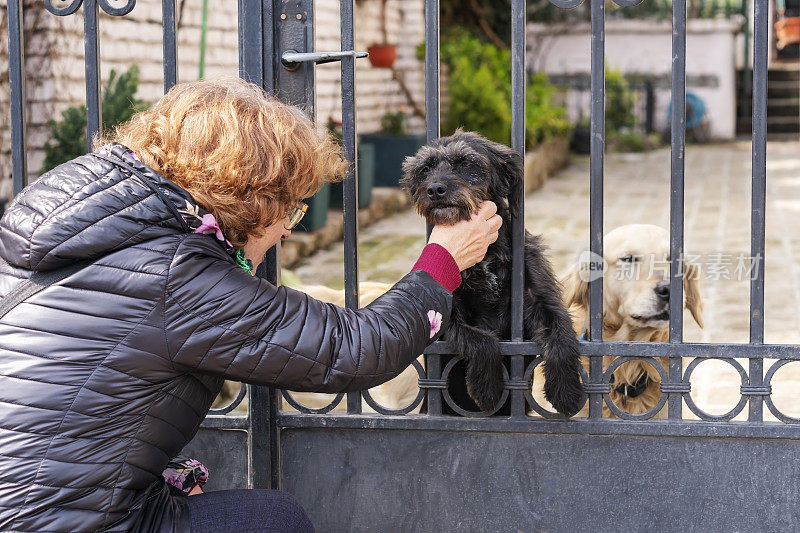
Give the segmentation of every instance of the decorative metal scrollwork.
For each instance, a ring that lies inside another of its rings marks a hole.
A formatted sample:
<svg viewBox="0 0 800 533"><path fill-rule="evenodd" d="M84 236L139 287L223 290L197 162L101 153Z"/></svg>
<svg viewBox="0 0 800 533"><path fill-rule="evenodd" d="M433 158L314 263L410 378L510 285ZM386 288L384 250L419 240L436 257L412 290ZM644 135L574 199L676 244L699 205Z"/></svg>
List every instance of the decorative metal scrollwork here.
<svg viewBox="0 0 800 533"><path fill-rule="evenodd" d="M474 418L488 417L497 412L504 404L508 397L509 393L508 388L504 388L502 395L495 406L489 411L469 411L459 406L452 398L447 388L443 388L442 392L444 400L454 411L465 417ZM442 380L447 381L450 373L455 365L460 361L465 360L464 356L459 356L451 359L442 371ZM507 370L503 366L504 381L508 382L509 378Z"/></svg>
<svg viewBox="0 0 800 533"><path fill-rule="evenodd" d="M691 374L700 363L713 359L724 361L732 366L739 373L741 380L741 385L743 393L739 401L735 407L726 413L719 415L714 415L706 412L699 408L694 402L690 394L684 394L683 397L690 410L702 420L711 421L729 421L739 414L747 404L747 396L745 389L749 380L748 374L739 362L733 359L717 358L695 358L687 367L683 378L685 382L689 383L691 378Z"/></svg>
<svg viewBox="0 0 800 533"><path fill-rule="evenodd" d="M606 404L613 413L619 418L629 420L644 420L649 419L656 415L664 406L667 399L667 395L662 393L658 403L645 413L637 414L629 413L623 410L614 403L610 396L611 386L610 380L615 370L623 364L629 361L636 360L647 362L658 372L662 383L666 383L668 379L666 371L660 362L653 357L635 356L621 356L614 359L603 374L602 383L607 386L608 392L603 391L603 397Z"/></svg>
<svg viewBox="0 0 800 533"><path fill-rule="evenodd" d="M208 414L211 415L224 415L232 411L238 407L242 402L246 396L247 388L244 383L240 383L240 387L238 392L236 396L231 403L227 405L220 408L215 408L210 410Z"/></svg>
<svg viewBox="0 0 800 533"><path fill-rule="evenodd" d="M87 0L87 2L96 2L103 11L108 14L114 16L121 16L126 15L132 11L135 6L137 0ZM53 14L59 16L66 16L74 13L83 5L84 0L44 0L44 7ZM56 7L60 5L63 7Z"/></svg>
<svg viewBox="0 0 800 533"><path fill-rule="evenodd" d="M421 387L415 399L409 405L395 409L388 408L379 404L373 399L368 390L362 391L362 397L368 405L378 413L385 415L401 415L408 414L421 404L425 395L425 389ZM426 374L422 364L415 359L412 363L420 379L426 380Z"/></svg>
<svg viewBox="0 0 800 533"><path fill-rule="evenodd" d="M575 8L581 5L584 0L550 0L550 2L557 7L564 9L570 9ZM613 0L615 4L621 7L632 7L640 4L645 0Z"/></svg>
<svg viewBox="0 0 800 533"><path fill-rule="evenodd" d="M782 422L789 424L800 424L800 418L791 417L786 415L775 406L771 396L771 381L778 369L791 362L797 362L797 360L785 359L780 359L771 366L764 378L764 392L768 394L763 394L765 403L772 414Z"/></svg>
<svg viewBox="0 0 800 533"><path fill-rule="evenodd" d="M616 4L621 7L633 7L642 3L644 1L642 0L613 0L615 4Z"/></svg>
<svg viewBox="0 0 800 533"><path fill-rule="evenodd" d="M528 404L531 409L544 418L551 419L565 419L566 417L559 413L547 410L534 399L532 392L532 386L534 373L536 367L544 362L544 357L540 355L533 360L526 369L524 376L525 380L529 386L525 389L525 397ZM583 366L579 366L579 371L586 390L589 383L589 379ZM583 408L589 396L585 393L581 402Z"/></svg>
<svg viewBox="0 0 800 533"><path fill-rule="evenodd" d="M577 7L582 4L584 0L550 0L551 3L557 7L564 9L571 9Z"/></svg>
<svg viewBox="0 0 800 533"><path fill-rule="evenodd" d="M329 412L336 408L346 394L343 393L339 393L333 398L329 404L319 408L315 408L304 405L291 396L291 393L285 390L280 390L283 397L293 408L302 413L307 414L324 414Z"/></svg>

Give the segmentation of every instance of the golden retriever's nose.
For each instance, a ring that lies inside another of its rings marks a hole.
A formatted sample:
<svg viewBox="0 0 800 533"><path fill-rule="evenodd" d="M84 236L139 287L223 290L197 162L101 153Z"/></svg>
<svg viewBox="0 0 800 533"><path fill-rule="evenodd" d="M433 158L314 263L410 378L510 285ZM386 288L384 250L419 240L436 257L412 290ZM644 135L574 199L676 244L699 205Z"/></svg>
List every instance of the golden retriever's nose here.
<svg viewBox="0 0 800 533"><path fill-rule="evenodd" d="M654 290L659 299L664 300L662 301L668 302L669 300L670 289L670 285L668 281L662 281L657 284Z"/></svg>
<svg viewBox="0 0 800 533"><path fill-rule="evenodd" d="M427 193L428 197L432 200L442 199L445 195L447 190L444 184L437 182L430 184L427 188Z"/></svg>

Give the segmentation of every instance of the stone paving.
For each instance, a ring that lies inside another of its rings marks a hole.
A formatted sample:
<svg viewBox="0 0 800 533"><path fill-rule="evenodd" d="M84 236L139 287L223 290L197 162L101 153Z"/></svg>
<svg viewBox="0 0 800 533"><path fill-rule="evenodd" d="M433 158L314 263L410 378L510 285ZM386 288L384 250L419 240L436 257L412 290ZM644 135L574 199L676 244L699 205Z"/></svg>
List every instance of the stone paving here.
<svg viewBox="0 0 800 533"><path fill-rule="evenodd" d="M705 329L700 328L685 314L684 340L694 342L747 342L749 337L749 278L737 279L735 269L740 257L749 257L751 163L750 144L742 142L688 147L686 151L685 180L685 249L688 254L699 254L706 265L701 288L705 303ZM796 141L768 145L768 171L765 280L765 343L800 343L800 151ZM570 165L526 198L526 227L530 232L542 234L549 246L556 271L561 273L577 256L580 250L588 249L589 221L589 159L574 156ZM631 223L649 223L669 227L670 153L667 148L644 154L607 154L605 163L604 184L604 230ZM423 219L410 210L385 219L359 232L360 280L394 282L411 268L425 242ZM692 376L692 396L698 406L714 414L725 413L738 402L739 377L731 366L718 360L701 364ZM337 288L343 287L343 249L340 243L305 260L293 271L304 284L323 284ZM800 417L800 361L781 368L773 380L773 401L787 415ZM718 264L715 275L711 263ZM748 361L740 360L746 370Z"/></svg>

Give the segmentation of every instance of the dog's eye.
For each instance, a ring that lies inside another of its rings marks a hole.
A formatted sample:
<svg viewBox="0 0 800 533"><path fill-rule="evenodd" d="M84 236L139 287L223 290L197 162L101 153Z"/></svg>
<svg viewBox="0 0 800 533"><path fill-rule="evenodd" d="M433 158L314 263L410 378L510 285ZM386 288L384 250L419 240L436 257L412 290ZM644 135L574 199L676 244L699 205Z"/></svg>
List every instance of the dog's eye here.
<svg viewBox="0 0 800 533"><path fill-rule="evenodd" d="M637 256L631 255L626 255L628 256L621 257L620 260L622 262L633 263L638 261L638 260Z"/></svg>

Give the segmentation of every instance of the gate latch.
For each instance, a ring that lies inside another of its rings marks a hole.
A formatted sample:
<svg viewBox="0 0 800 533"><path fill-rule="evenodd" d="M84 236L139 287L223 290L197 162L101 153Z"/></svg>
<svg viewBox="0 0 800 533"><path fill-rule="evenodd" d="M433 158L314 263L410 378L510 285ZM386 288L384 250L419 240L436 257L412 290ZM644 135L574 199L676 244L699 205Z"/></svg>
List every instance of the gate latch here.
<svg viewBox="0 0 800 533"><path fill-rule="evenodd" d="M287 50L281 57L281 61L285 68L292 70L298 69L303 62L313 62L317 64L329 63L336 61L340 61L344 58L352 57L357 58L364 58L370 55L366 52L357 52L352 50L348 51L324 52L319 52L301 53L294 50Z"/></svg>

